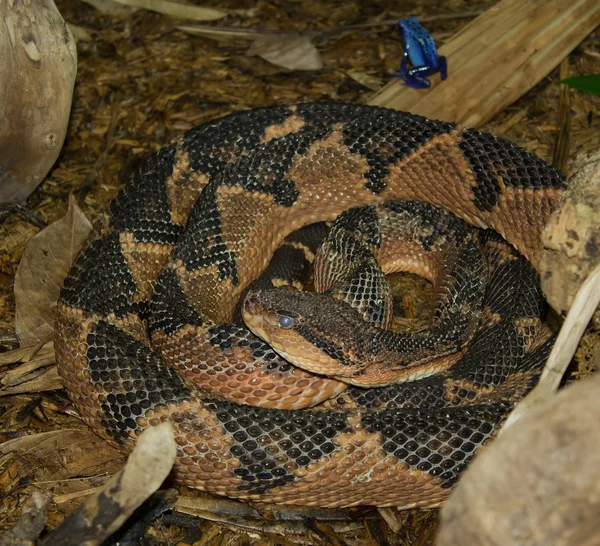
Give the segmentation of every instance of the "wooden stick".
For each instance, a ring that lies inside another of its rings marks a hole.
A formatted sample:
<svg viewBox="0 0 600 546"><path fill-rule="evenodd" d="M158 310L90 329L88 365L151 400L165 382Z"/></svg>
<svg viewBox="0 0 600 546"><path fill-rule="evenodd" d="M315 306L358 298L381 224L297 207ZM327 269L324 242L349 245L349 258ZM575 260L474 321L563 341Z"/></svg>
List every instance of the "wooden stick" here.
<svg viewBox="0 0 600 546"><path fill-rule="evenodd" d="M591 32L600 24L600 2L596 0L546 0L542 2L525 2L521 0L503 0L468 25L440 48L439 53L448 58L449 74L447 80L441 82L438 74L431 77L432 87L427 90L418 90L402 85L400 80L393 80L369 100L369 104L404 110L436 119L451 121L474 127L480 126L503 110L544 78Z"/></svg>
<svg viewBox="0 0 600 546"><path fill-rule="evenodd" d="M568 175L567 169L569 157L571 116L571 89L565 84L560 85L560 94L558 111L557 116L557 123L559 130L556 138L552 163L555 168ZM560 79L563 80L569 77L569 59L567 56L560 66Z"/></svg>

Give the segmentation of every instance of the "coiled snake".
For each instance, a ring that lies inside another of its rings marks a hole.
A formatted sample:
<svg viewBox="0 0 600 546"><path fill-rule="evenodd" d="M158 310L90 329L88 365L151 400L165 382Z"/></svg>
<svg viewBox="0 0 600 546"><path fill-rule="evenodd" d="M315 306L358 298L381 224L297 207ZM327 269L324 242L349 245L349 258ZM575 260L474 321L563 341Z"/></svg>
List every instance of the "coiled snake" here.
<svg viewBox="0 0 600 546"><path fill-rule="evenodd" d="M494 435L517 400L532 386L553 342L539 322L544 309L534 273L540 261L540 232L564 189L563 177L539 158L491 135L397 111L339 103L273 107L237 113L199 126L153 155L136 170L80 254L64 284L57 311L56 348L59 371L69 395L85 422L98 434L123 450L130 450L143 429L167 420L173 422L178 450L174 476L180 483L221 495L259 501L332 507L365 504L384 506L435 506L442 502L476 450ZM508 251L492 235L487 253L496 254L482 328L468 351L447 373L413 382L366 390L352 387L327 409L283 410L304 405L322 387L328 391L323 398L340 390L337 382L294 369L232 319L237 299L267 265L276 248L288 234L309 223L332 219L350 207L391 200L408 200L432 204L455 214L477 227L494 229L529 260ZM294 383L289 404L279 387ZM225 400L224 395L247 403L264 402L260 408ZM191 385L190 377L214 393ZM509 296L519 303L508 307Z"/></svg>

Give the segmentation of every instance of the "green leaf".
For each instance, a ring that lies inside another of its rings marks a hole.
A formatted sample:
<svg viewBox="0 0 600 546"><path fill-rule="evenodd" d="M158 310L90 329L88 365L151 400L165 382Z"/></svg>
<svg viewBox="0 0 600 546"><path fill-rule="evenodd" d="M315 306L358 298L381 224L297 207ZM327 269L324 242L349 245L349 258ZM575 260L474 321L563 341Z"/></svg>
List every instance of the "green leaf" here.
<svg viewBox="0 0 600 546"><path fill-rule="evenodd" d="M565 84L572 88L578 89L578 90L597 95L600 95L600 75L587 75L581 76L568 78L560 81L559 83Z"/></svg>

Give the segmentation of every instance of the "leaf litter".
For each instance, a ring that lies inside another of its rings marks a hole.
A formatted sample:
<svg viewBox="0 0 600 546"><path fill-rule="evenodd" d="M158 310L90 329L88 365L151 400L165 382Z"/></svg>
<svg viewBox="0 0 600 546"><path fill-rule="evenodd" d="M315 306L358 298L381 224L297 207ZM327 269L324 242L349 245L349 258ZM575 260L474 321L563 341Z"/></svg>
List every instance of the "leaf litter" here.
<svg viewBox="0 0 600 546"><path fill-rule="evenodd" d="M191 36L176 29L182 23L142 9L128 7L116 14L103 14L77 0L56 1L66 21L82 29L92 38L77 43L80 63L69 134L60 159L48 178L27 203L41 218L52 218L70 193L78 191L84 178L97 166L92 188L81 205L89 218L96 219L126 180L127 165L195 125L235 110L297 101L342 100L365 103L379 84L388 81L398 69L403 47L392 22L405 15L432 16L430 5L417 0L409 14L399 4L378 0L368 6L350 1L343 6L331 0L274 3L212 2L210 7L227 12L227 26L249 34L250 38L217 39L206 36ZM11 279L35 229L21 218L12 215L0 225L0 310L0 333L15 333L15 312L19 313L19 334L34 344L17 352L0 354L0 377L16 381L12 387L27 389L0 399L0 418L4 439L30 442L19 450L0 451L0 530L15 523L22 503L34 490L48 490L58 503L50 504L47 528L56 528L62 519L121 466L122 456L84 427L62 391L44 391L44 376L51 372L51 345L43 343L52 323L53 303L48 291L41 293L39 305L30 297L17 304ZM201 544L321 544L325 543L419 545L431 544L437 524L437 510L384 514L397 533L363 510L347 513L359 525L343 528L334 524L310 528L262 527L248 516L245 504L218 498L207 501L204 494L178 487L183 512L205 513L195 532L189 520L165 520L147 531L161 543ZM557 127L554 115L558 98L557 71L484 127L550 160ZM254 28L265 28L283 35L309 37L324 66L319 71L277 70L273 63L285 58L283 46L269 62L259 58L248 59L248 44L257 38ZM598 145L598 99L573 93L572 151ZM436 36L451 36L470 20L457 18L466 8L459 0L439 3L439 14L456 18L437 18L428 25ZM593 54L597 38L591 37L579 47L571 62L571 75L600 72L600 58ZM36 288L34 278L68 269L43 263L39 268L30 265L26 285ZM113 145L105 162L95 165L106 149L110 124L115 124ZM480 0L468 7L479 12L495 4L492 0ZM41 284L58 295L58 276ZM45 372L30 384L18 381L41 370ZM259 512L268 518L278 508L258 506ZM353 26L359 27L327 34L327 30ZM22 306L30 305L32 317L25 317ZM593 362L596 351L591 349L584 353ZM48 443L47 433L57 433L53 444ZM234 511L229 521L222 515Z"/></svg>

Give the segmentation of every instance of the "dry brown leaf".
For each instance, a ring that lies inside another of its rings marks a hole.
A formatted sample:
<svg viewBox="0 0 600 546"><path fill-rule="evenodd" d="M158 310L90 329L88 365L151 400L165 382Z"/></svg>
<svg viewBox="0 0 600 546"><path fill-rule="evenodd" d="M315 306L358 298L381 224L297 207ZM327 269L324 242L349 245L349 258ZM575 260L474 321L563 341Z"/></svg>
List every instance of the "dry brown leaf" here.
<svg viewBox="0 0 600 546"><path fill-rule="evenodd" d="M141 8L178 18L203 21L216 20L225 17L229 12L217 9L198 6L165 0L116 0L118 3L133 7Z"/></svg>
<svg viewBox="0 0 600 546"><path fill-rule="evenodd" d="M353 532L364 528L364 522L357 511L342 509L333 511L316 507L262 506L252 506L247 503L225 498L219 498L203 493L196 493L194 497L179 495L173 507L176 511L206 520L232 525L263 532L272 535L288 536L293 535L302 535L306 536L312 526L308 522L326 519L334 532L341 533ZM332 544L340 543L332 540Z"/></svg>
<svg viewBox="0 0 600 546"><path fill-rule="evenodd" d="M64 438L69 438L71 443L81 442L81 438L89 432L77 429L66 429L27 435L12 439L0 444L0 454L3 455L13 452L23 455L30 454L38 457L43 458L57 451L59 447L68 443Z"/></svg>
<svg viewBox="0 0 600 546"><path fill-rule="evenodd" d="M35 344L26 346L10 351L4 353L0 353L0 367L19 362L28 362L37 355L44 346L50 339L50 338Z"/></svg>
<svg viewBox="0 0 600 546"><path fill-rule="evenodd" d="M54 328L54 317L57 300L65 278L76 255L92 228L90 223L71 196L67 214L61 219L47 227L30 240L25 249L15 279L16 321L16 332L22 346L36 344L52 335Z"/></svg>
<svg viewBox="0 0 600 546"><path fill-rule="evenodd" d="M92 41L92 37L88 31L84 28L73 24L67 23L68 28L76 41L79 42L83 41L86 42Z"/></svg>
<svg viewBox="0 0 600 546"><path fill-rule="evenodd" d="M246 54L250 56L259 56L271 63L289 70L318 70L324 67L319 53L311 39L319 33L312 32L300 34L293 32L265 31L231 27L212 27L200 25L178 25L178 29L193 35L204 36L209 38L230 40L235 39L254 40Z"/></svg>
<svg viewBox="0 0 600 546"><path fill-rule="evenodd" d="M23 378L23 381L14 386L4 387L0 390L0 397L27 393L38 393L44 391L57 390L63 387L61 379L56 366L53 366L44 370L36 370Z"/></svg>
<svg viewBox="0 0 600 546"><path fill-rule="evenodd" d="M259 37L253 42L246 54L250 56L256 55L261 57L271 63L289 70L320 70L323 66L323 62L317 49L308 36L286 34L288 35L274 36L267 35Z"/></svg>
<svg viewBox="0 0 600 546"><path fill-rule="evenodd" d="M375 77L363 72L356 70L349 70L345 73L354 80L371 90L378 91L384 85L383 81L379 78Z"/></svg>
<svg viewBox="0 0 600 546"><path fill-rule="evenodd" d="M203 25L195 25L189 24L187 25L176 25L177 29L192 35L201 36L220 40L232 39L255 40L262 37L274 37L287 38L300 36L297 32L266 30L259 30L251 28L227 27ZM318 33L310 32L306 32L301 35L312 37L318 35Z"/></svg>
<svg viewBox="0 0 600 546"><path fill-rule="evenodd" d="M122 525L132 513L139 506L159 488L171 470L177 454L177 446L175 442L172 424L165 422L145 430L138 439L135 447L122 470L105 482L102 488L95 494L87 498L82 505L69 515L57 529L47 536L45 544L77 544L84 543L90 546L99 545ZM174 500L175 492L165 494L164 499L171 504Z"/></svg>
<svg viewBox="0 0 600 546"><path fill-rule="evenodd" d="M0 384L3 386L11 386L22 383L22 379L27 378L28 375L35 371L55 363L55 357L54 344L51 342L45 344L43 349L38 352L33 358L5 372L0 373Z"/></svg>
<svg viewBox="0 0 600 546"><path fill-rule="evenodd" d="M90 431L78 429L67 429L65 430L44 432L25 436L7 441L0 445L0 455L5 455L13 452L39 461L45 472L56 481L77 477L94 476L108 472L116 471L123 459L122 454Z"/></svg>
<svg viewBox="0 0 600 546"><path fill-rule="evenodd" d="M121 4L113 0L81 0L102 13L108 15L121 16L125 16L137 10L125 7Z"/></svg>
<svg viewBox="0 0 600 546"><path fill-rule="evenodd" d="M101 486L97 486L64 494L56 495L53 496L52 501L56 504L62 504L70 501L76 499L84 498L90 495L95 493L101 489Z"/></svg>

